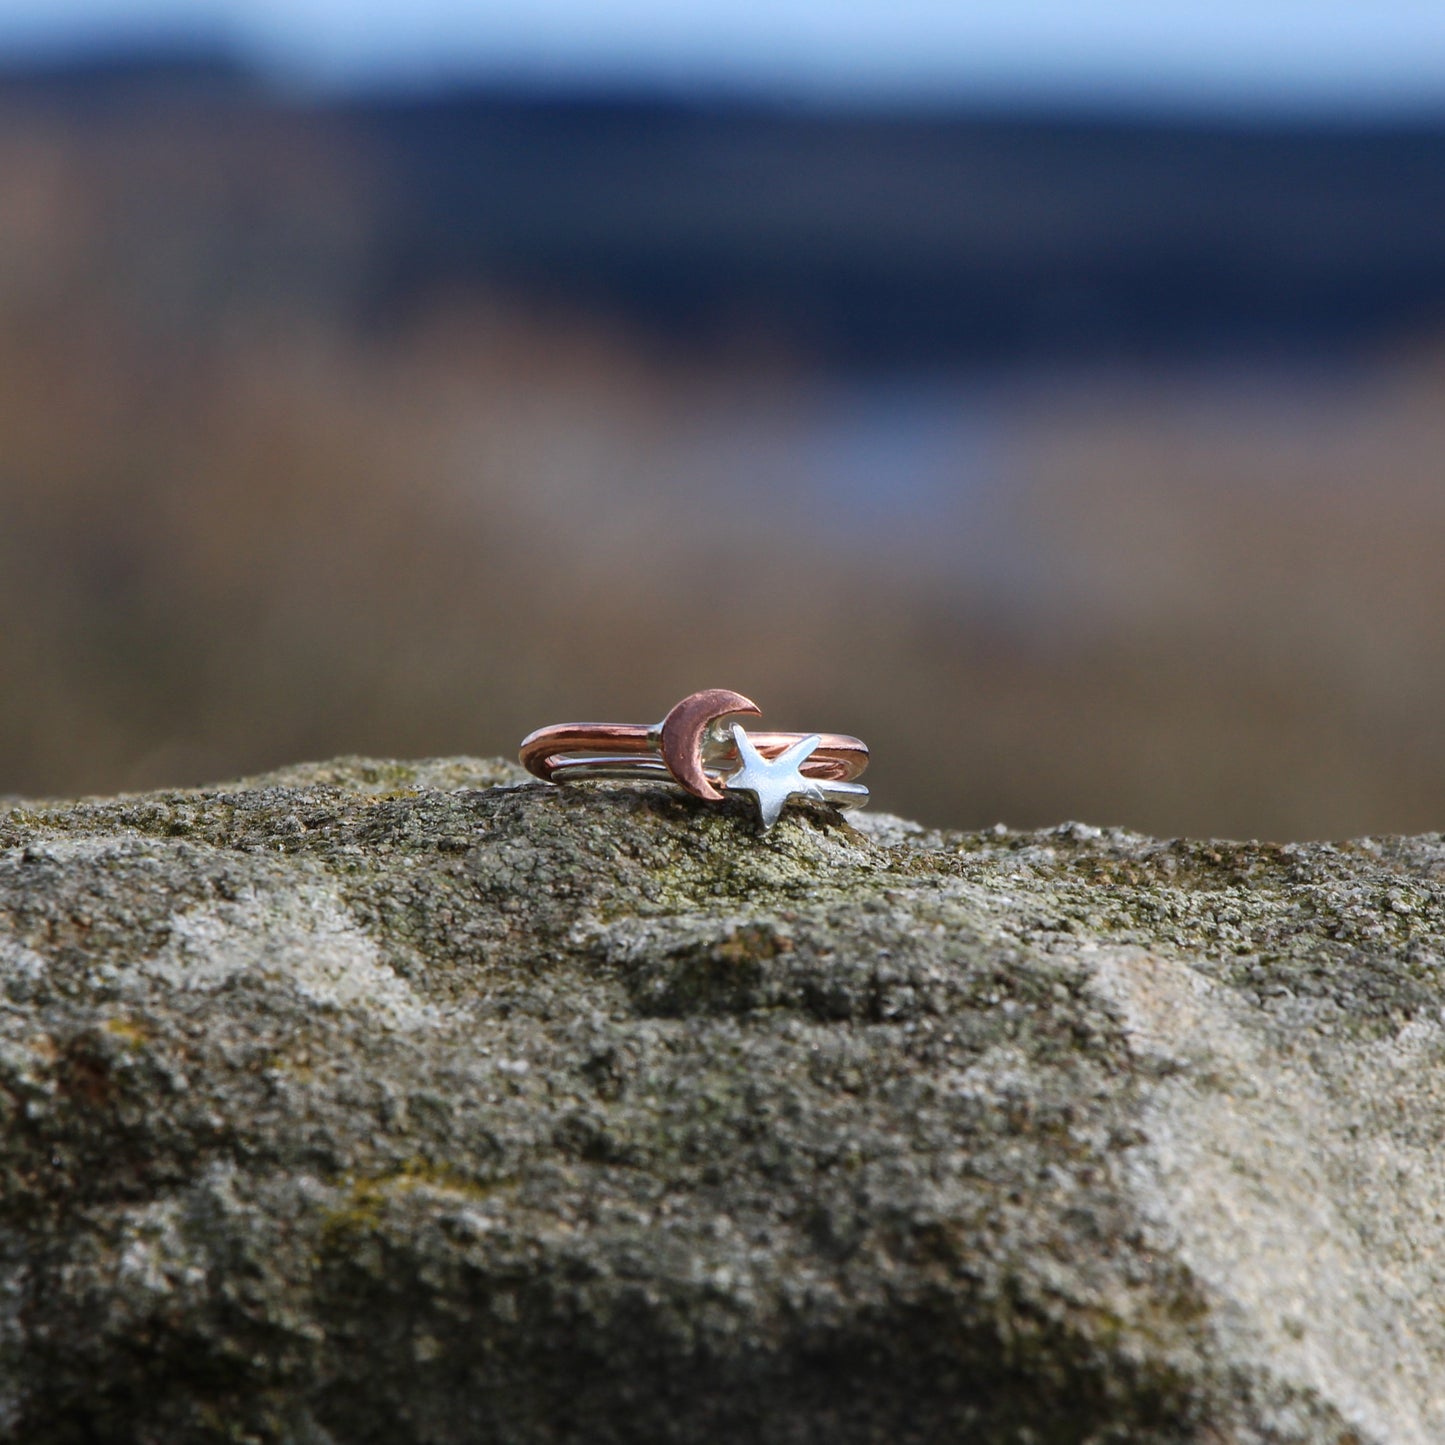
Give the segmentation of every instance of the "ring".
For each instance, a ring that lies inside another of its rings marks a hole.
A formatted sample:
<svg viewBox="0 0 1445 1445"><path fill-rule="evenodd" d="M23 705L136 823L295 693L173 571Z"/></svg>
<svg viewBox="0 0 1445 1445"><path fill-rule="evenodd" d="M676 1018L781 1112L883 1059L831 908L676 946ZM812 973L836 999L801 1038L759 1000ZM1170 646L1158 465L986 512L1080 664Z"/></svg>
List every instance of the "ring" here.
<svg viewBox="0 0 1445 1445"><path fill-rule="evenodd" d="M761 715L758 706L738 692L711 688L684 697L659 724L567 723L540 728L523 739L519 756L526 770L546 782L565 783L590 779L636 779L676 784L703 801L720 802L730 793L750 794L756 803L762 828L772 828L790 798L810 798L844 808L862 807L869 799L868 789L856 781L868 765L869 748L857 738L840 734L746 731L735 718Z"/></svg>

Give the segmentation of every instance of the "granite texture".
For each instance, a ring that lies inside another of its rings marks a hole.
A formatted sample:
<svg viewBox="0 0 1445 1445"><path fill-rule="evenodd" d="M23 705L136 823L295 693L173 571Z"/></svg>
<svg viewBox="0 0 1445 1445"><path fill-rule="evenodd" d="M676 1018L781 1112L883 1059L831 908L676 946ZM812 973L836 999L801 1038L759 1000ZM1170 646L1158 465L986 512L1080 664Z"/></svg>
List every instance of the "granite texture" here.
<svg viewBox="0 0 1445 1445"><path fill-rule="evenodd" d="M0 1440L22 1442L287 1441L311 1445L955 1442L1432 1445L1445 1435L1445 842L1440 835L1334 845L1170 842L1072 824L1041 833L948 834L807 805L761 836L746 810L641 787L536 785L508 763L337 761L214 789L0 809Z"/></svg>

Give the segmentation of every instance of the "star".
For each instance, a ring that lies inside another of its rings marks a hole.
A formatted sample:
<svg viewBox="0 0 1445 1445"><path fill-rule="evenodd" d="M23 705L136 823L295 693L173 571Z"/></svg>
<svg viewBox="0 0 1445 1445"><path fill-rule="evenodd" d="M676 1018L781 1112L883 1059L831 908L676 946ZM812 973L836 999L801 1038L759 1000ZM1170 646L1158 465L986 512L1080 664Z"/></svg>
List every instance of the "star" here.
<svg viewBox="0 0 1445 1445"><path fill-rule="evenodd" d="M776 822L788 800L796 795L826 802L821 789L801 773L802 765L823 740L816 734L802 738L772 760L766 759L756 748L740 724L733 724L731 731L741 759L741 766L726 779L725 786L729 791L752 793L756 801L763 829L770 829Z"/></svg>

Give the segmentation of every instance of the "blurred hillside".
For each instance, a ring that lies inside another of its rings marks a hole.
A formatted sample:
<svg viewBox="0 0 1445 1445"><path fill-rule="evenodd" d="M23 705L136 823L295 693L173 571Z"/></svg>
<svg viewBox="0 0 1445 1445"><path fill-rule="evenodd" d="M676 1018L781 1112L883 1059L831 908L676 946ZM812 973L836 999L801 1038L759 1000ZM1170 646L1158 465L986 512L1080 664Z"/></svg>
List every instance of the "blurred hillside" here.
<svg viewBox="0 0 1445 1445"><path fill-rule="evenodd" d="M1010 115L872 116L650 100L465 94L358 107L350 113L385 164L402 205L388 260L402 294L424 293L439 277L500 285L559 302L605 308L692 344L742 328L802 342L831 358L866 364L1047 359L1347 344L1445 317L1445 127L1332 128Z"/></svg>
<svg viewBox="0 0 1445 1445"><path fill-rule="evenodd" d="M591 716L646 720L698 685L733 686L759 699L771 724L857 731L873 744L879 805L958 826L1084 818L1171 832L1296 836L1438 828L1445 813L1441 557L1445 528L1445 128L1353 130L974 117L835 116L734 106L488 95L315 103L281 99L228 66L112 65L0 80L0 792L56 792L207 780L330 752L508 752L538 723Z"/></svg>
<svg viewBox="0 0 1445 1445"><path fill-rule="evenodd" d="M226 57L140 58L0 74L0 114L23 137L44 126L103 171L109 199L92 204L93 219L112 225L109 283L122 293L146 278L127 273L122 194L153 209L154 238L208 282L198 304L228 288L249 304L258 285L302 309L344 293L359 318L396 320L446 286L497 289L538 303L608 315L689 347L769 336L821 359L871 365L1174 355L1356 345L1445 323L1445 114L1438 125L1163 120L1077 115L839 113L759 103L477 90L288 102Z"/></svg>

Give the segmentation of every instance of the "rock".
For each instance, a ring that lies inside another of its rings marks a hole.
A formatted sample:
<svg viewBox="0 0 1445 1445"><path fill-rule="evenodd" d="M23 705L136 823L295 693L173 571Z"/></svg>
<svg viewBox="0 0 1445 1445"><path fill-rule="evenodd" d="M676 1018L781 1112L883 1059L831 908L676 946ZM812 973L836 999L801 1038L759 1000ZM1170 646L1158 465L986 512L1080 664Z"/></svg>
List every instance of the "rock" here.
<svg viewBox="0 0 1445 1445"><path fill-rule="evenodd" d="M283 1441L319 1445L478 1442L890 1442L1439 1442L1445 1434L1445 837L1371 840L1336 846L1171 842L1073 825L1042 833L939 834L893 819L796 808L763 837L745 812L641 787L548 788L504 763L339 761L217 789L0 809L0 1439L47 1442Z"/></svg>

